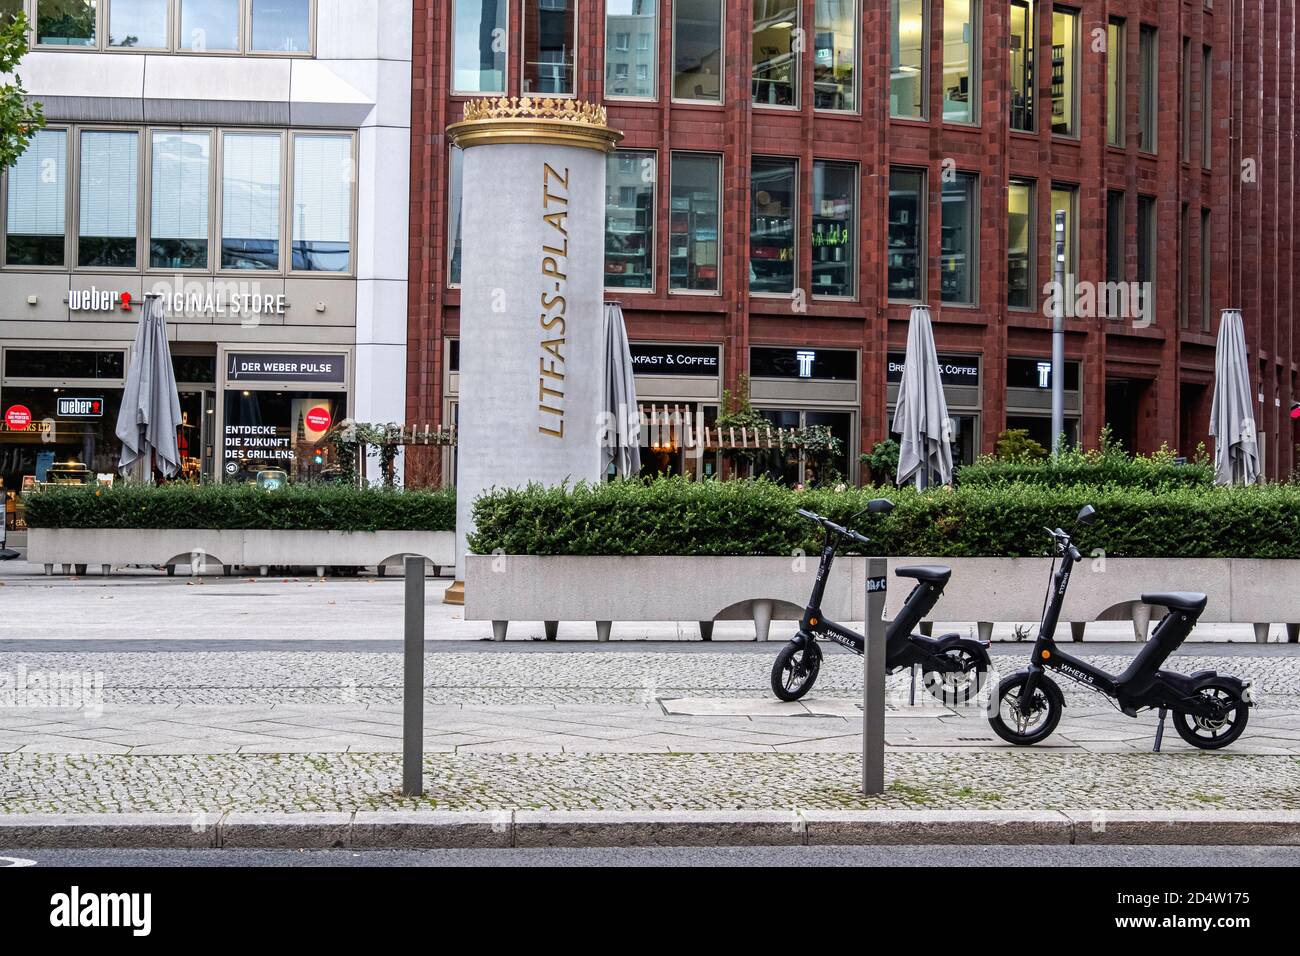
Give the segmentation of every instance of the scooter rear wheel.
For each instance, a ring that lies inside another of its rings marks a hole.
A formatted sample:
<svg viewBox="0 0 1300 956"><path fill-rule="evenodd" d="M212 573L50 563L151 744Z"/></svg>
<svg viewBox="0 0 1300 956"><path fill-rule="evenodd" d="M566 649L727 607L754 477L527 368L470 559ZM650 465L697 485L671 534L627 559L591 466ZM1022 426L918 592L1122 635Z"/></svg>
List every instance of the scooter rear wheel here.
<svg viewBox="0 0 1300 956"><path fill-rule="evenodd" d="M1199 689L1199 695L1215 702L1224 708L1225 712L1221 721L1175 711L1173 717L1175 728L1181 738L1189 744L1200 749L1217 749L1229 745L1243 733L1248 721L1249 706L1235 687L1227 684L1212 683Z"/></svg>
<svg viewBox="0 0 1300 956"><path fill-rule="evenodd" d="M818 676L822 659L822 653L814 640L810 640L802 646L792 641L784 646L776 658L771 673L771 689L778 699L789 702L798 700L810 690Z"/></svg>
<svg viewBox="0 0 1300 956"><path fill-rule="evenodd" d="M948 706L957 706L967 704L977 700L987 678L988 662L987 656L980 657L967 648L955 647L945 652L944 656L954 664L955 669L947 672L932 670L923 673L923 682L926 689L935 699Z"/></svg>
<svg viewBox="0 0 1300 956"><path fill-rule="evenodd" d="M1020 707L1020 699L1029 673L1023 671L1006 677L999 685L996 708L989 718L991 727L1002 739L1017 745L1032 745L1045 739L1052 733L1059 722L1064 705L1063 696L1058 686L1044 674L1039 676L1030 707L1024 713Z"/></svg>

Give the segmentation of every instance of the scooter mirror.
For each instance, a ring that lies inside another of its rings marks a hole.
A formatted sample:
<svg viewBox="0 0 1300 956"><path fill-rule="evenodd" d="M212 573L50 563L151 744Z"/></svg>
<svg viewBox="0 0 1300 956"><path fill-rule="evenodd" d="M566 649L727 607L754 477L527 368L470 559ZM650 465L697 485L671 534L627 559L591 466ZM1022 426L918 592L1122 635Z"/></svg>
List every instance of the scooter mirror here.
<svg viewBox="0 0 1300 956"><path fill-rule="evenodd" d="M868 505L868 511L873 514L887 513L892 510L895 506L891 500L883 498L878 498L870 501Z"/></svg>
<svg viewBox="0 0 1300 956"><path fill-rule="evenodd" d="M1077 521L1080 525L1086 525L1091 524L1095 517L1096 511L1094 507L1090 505L1085 505L1078 514Z"/></svg>

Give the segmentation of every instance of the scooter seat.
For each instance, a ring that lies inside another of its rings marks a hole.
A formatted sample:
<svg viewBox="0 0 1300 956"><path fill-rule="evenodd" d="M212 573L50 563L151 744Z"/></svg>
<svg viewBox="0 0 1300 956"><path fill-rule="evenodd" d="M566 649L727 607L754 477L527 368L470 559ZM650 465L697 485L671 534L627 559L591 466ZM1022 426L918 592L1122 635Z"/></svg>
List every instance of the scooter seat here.
<svg viewBox="0 0 1300 956"><path fill-rule="evenodd" d="M1208 599L1206 594L1193 592L1160 592L1142 594L1141 599L1144 604L1163 607L1173 611L1178 611L1198 615L1205 609Z"/></svg>
<svg viewBox="0 0 1300 956"><path fill-rule="evenodd" d="M942 584L946 584L952 573L950 568L942 566L924 565L901 567L895 569L895 574L900 577L911 578L924 582Z"/></svg>

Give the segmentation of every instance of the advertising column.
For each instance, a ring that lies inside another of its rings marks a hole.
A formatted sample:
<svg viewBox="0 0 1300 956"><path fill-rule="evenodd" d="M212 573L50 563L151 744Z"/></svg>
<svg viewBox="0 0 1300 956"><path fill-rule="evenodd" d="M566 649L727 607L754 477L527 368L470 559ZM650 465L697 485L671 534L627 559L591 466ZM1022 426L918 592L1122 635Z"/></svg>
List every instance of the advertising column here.
<svg viewBox="0 0 1300 956"><path fill-rule="evenodd" d="M605 108L574 101L526 98L467 100L464 120L447 128L452 142L464 151L457 477L457 583L464 582L464 557L474 501L486 489L599 480L604 472L599 429L604 377L603 356L604 217L606 156L622 135L606 126ZM454 585L446 600L460 604L464 592Z"/></svg>

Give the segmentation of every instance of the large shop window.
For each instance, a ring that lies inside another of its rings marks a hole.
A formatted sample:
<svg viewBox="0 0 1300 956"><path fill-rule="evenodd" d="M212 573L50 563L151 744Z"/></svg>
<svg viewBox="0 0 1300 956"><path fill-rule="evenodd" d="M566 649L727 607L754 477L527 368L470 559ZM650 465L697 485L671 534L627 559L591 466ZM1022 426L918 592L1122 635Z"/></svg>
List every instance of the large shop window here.
<svg viewBox="0 0 1300 956"><path fill-rule="evenodd" d="M1024 180L1012 180L1008 187L1008 250L1007 303L1009 307L1027 309L1033 306L1035 282L1035 249L1033 239L1035 230L1034 183Z"/></svg>
<svg viewBox="0 0 1300 956"><path fill-rule="evenodd" d="M1031 132L1035 130L1035 74L1036 20L1032 0L1011 0L1009 11L1010 22L1008 55L1010 86L1010 124L1012 129Z"/></svg>
<svg viewBox="0 0 1300 956"><path fill-rule="evenodd" d="M800 3L796 0L753 0L752 65L752 97L755 105L774 106L797 106L799 60L795 39L800 17Z"/></svg>
<svg viewBox="0 0 1300 956"><path fill-rule="evenodd" d="M1078 135L1077 109L1078 105L1077 88L1079 73L1078 40L1080 15L1075 11L1054 8L1052 15L1052 40L1051 83L1052 133L1073 137Z"/></svg>
<svg viewBox="0 0 1300 956"><path fill-rule="evenodd" d="M572 95L574 91L576 32L575 0L523 0L523 93Z"/></svg>
<svg viewBox="0 0 1300 956"><path fill-rule="evenodd" d="M891 0L890 62L891 66L890 91L890 111L892 116L924 120L926 116L927 63L925 38L927 13L925 0Z"/></svg>
<svg viewBox="0 0 1300 956"><path fill-rule="evenodd" d="M134 131L82 131L80 139L80 184L78 265L83 267L132 268L137 265L137 214L138 134Z"/></svg>
<svg viewBox="0 0 1300 956"><path fill-rule="evenodd" d="M180 0L181 5L180 48L193 52L215 52L238 51L240 47L240 0Z"/></svg>
<svg viewBox="0 0 1300 956"><path fill-rule="evenodd" d="M977 261L978 239L977 235L978 209L977 188L978 176L968 173L958 173L949 181L945 180L942 189L941 297L944 302L958 304L974 304L976 300Z"/></svg>
<svg viewBox="0 0 1300 956"><path fill-rule="evenodd" d="M775 428L797 429L818 426L827 427L835 438L839 439L839 453L826 456L815 456L796 448L759 452L755 460L753 473L791 486L816 487L833 487L849 479L849 453L852 447L854 417L853 412L786 409L758 409L759 414Z"/></svg>
<svg viewBox="0 0 1300 956"><path fill-rule="evenodd" d="M718 290L718 249L720 158L713 155L674 153L671 159L671 196L669 250L669 288L677 291L714 292Z"/></svg>
<svg viewBox="0 0 1300 956"><path fill-rule="evenodd" d="M108 45L112 47L141 49L166 49L169 45L169 16L170 0L110 0L108 11Z"/></svg>
<svg viewBox="0 0 1300 956"><path fill-rule="evenodd" d="M352 184L355 178L352 156L352 140L350 136L319 134L296 134L294 138L294 191L292 211L292 269L303 271L346 272L350 269Z"/></svg>
<svg viewBox="0 0 1300 956"><path fill-rule="evenodd" d="M5 384L0 391L0 404L6 412L6 419L0 422L0 474L6 490L22 489L24 478L34 477L35 482L70 480L93 481L97 474L114 473L122 448L114 432L123 392L120 384L110 388L87 385L59 388ZM9 423L9 411L23 408L30 423L19 429Z"/></svg>
<svg viewBox="0 0 1300 956"><path fill-rule="evenodd" d="M172 269L207 269L209 225L208 202L211 159L211 138L210 133L154 132L152 136L151 225L151 267Z"/></svg>
<svg viewBox="0 0 1300 956"><path fill-rule="evenodd" d="M813 173L812 246L813 295L849 298L855 296L856 255L856 201L858 168L855 164L814 161Z"/></svg>
<svg viewBox="0 0 1300 956"><path fill-rule="evenodd" d="M259 472L266 470L284 470L292 481L305 481L327 477L333 465L331 448L321 442L332 424L345 419L347 412L346 395L340 392L270 391L228 389L224 396L223 481L234 482L255 481Z"/></svg>
<svg viewBox="0 0 1300 956"><path fill-rule="evenodd" d="M452 81L453 91L459 93L505 93L507 67L509 0L454 0L453 47L452 51L453 73Z"/></svg>
<svg viewBox="0 0 1300 956"><path fill-rule="evenodd" d="M793 292L797 260L796 253L796 160L755 158L752 162L751 181L751 223L749 259L749 286L752 293L788 294Z"/></svg>
<svg viewBox="0 0 1300 956"><path fill-rule="evenodd" d="M67 168L67 132L63 130L40 130L35 133L27 149L8 172L6 264L24 266L63 266L65 259Z"/></svg>
<svg viewBox="0 0 1300 956"><path fill-rule="evenodd" d="M280 266L281 138L280 134L229 132L222 135L222 161L221 267L225 269L258 270L278 270Z"/></svg>
<svg viewBox="0 0 1300 956"><path fill-rule="evenodd" d="M658 0L606 0L605 78L605 96L655 99L658 68Z"/></svg>
<svg viewBox="0 0 1300 956"><path fill-rule="evenodd" d="M891 169L890 176L888 216L888 297L893 300L918 301L924 297L926 252L924 221L925 201L925 172L920 170Z"/></svg>
<svg viewBox="0 0 1300 956"><path fill-rule="evenodd" d="M945 0L943 7L943 118L945 122L969 124L977 121L978 79L975 56L978 49L977 21L979 6L978 0Z"/></svg>
<svg viewBox="0 0 1300 956"><path fill-rule="evenodd" d="M675 99L722 102L723 29L722 0L673 0L673 54L674 58L673 95Z"/></svg>
<svg viewBox="0 0 1300 956"><path fill-rule="evenodd" d="M816 0L813 76L814 108L821 110L852 111L857 108L857 25L859 21L857 0Z"/></svg>
<svg viewBox="0 0 1300 956"><path fill-rule="evenodd" d="M311 12L311 0L251 0L251 49L260 52L305 52L310 50Z"/></svg>
<svg viewBox="0 0 1300 956"><path fill-rule="evenodd" d="M41 45L83 47L94 47L97 41L97 19L96 0L36 0L36 21L37 43Z"/></svg>
<svg viewBox="0 0 1300 956"><path fill-rule="evenodd" d="M605 284L606 288L650 290L653 286L653 262L655 206L656 158L654 151L620 150L607 156L605 219Z"/></svg>

